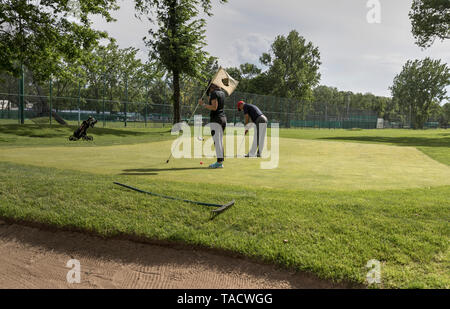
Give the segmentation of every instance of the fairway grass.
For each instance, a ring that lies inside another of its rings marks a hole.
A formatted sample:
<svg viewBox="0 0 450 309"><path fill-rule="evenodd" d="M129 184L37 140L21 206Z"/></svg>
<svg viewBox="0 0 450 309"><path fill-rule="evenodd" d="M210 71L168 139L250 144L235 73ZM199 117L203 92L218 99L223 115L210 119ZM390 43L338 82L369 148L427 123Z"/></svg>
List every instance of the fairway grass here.
<svg viewBox="0 0 450 309"><path fill-rule="evenodd" d="M214 159L173 159L165 165L174 137L165 129L101 129L92 132L94 143L81 142L69 143L66 139L71 128L6 125L0 127L0 218L91 232L105 237L122 236L150 241L161 240L229 251L294 270L311 272L321 278L365 284L368 270L365 266L370 259L381 261L381 288L450 288L450 224L450 147L446 130L425 131L387 130L280 130L280 168L272 170L260 170L260 162L268 159L226 159L223 171L204 168ZM155 193L214 203L224 203L234 199L237 203L224 213L212 219L209 208L137 193L114 185L113 180Z"/></svg>
<svg viewBox="0 0 450 309"><path fill-rule="evenodd" d="M413 288L450 288L448 265L450 254L448 249L450 186L421 189L374 191L331 192L297 191L223 185L217 191L203 184L172 182L132 176L101 175L52 168L0 163L0 186L1 198L0 217L29 222L37 222L56 227L86 231L107 237L123 235L142 239L170 241L229 251L299 271L311 272L322 278L338 281L343 280L363 284L368 270L364 267L370 259L380 260L382 267L382 284L378 287ZM195 200L222 203L235 199L236 205L211 221L210 208L141 194L113 185L113 181L127 183L148 191Z"/></svg>
<svg viewBox="0 0 450 309"><path fill-rule="evenodd" d="M96 127L88 129L88 135L93 136L94 140L89 142L81 141L69 141L69 138L79 126L44 125L30 124L21 126L16 124L4 124L0 126L0 151L5 147L17 146L24 147L28 146L35 147L62 146L63 147L93 147L109 145L115 145L132 144L167 140L173 138L170 133L170 128L153 128L139 129L107 128Z"/></svg>
<svg viewBox="0 0 450 309"><path fill-rule="evenodd" d="M314 129L282 129L279 137L299 139L308 139L332 141L341 141L359 143L383 144L399 146L414 147L420 150L435 160L450 166L450 129L417 130L395 129L369 130L332 130L324 129L320 130Z"/></svg>
<svg viewBox="0 0 450 309"><path fill-rule="evenodd" d="M215 161L211 159L172 159L169 165L165 163L170 152L172 141L90 148L87 152L85 147L43 147L39 148L29 147L3 149L0 153L0 160L4 161L82 171L96 174L131 175L149 179L209 184L216 183L219 177L221 184L252 186L263 188L275 188L295 190L318 190L322 191L349 190L378 190L425 187L450 185L450 167L435 161L413 147L399 147L386 145L289 139L280 139L280 157L278 169L264 170L260 168L260 163L269 159L256 159L234 158L225 160L225 170L208 170L207 165ZM198 163L202 160L206 162L203 166Z"/></svg>

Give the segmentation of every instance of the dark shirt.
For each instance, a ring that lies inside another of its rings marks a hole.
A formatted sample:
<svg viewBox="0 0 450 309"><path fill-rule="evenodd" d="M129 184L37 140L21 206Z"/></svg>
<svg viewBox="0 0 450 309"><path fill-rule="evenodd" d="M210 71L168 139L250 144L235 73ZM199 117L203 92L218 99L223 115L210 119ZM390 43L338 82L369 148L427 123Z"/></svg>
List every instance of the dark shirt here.
<svg viewBox="0 0 450 309"><path fill-rule="evenodd" d="M256 106L255 105L246 103L243 108L244 114L248 114L252 121L253 122L255 123L258 117L262 115L264 115L263 114L260 109Z"/></svg>
<svg viewBox="0 0 450 309"><path fill-rule="evenodd" d="M225 97L225 93L221 90L214 90L210 95L210 99L209 104L211 105L212 100L217 99L218 105L217 110L213 111L210 112L210 116L211 120L226 116L225 115L224 109Z"/></svg>

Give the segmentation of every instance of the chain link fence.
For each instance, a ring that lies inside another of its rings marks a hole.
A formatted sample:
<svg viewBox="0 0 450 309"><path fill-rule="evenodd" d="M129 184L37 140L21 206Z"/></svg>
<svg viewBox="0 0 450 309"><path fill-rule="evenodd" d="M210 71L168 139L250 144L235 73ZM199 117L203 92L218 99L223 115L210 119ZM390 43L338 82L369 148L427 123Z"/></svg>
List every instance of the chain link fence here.
<svg viewBox="0 0 450 309"><path fill-rule="evenodd" d="M134 102L114 101L103 99L98 100L79 97L60 97L29 95L24 95L24 117L26 122L43 123L57 123L73 125L78 124L90 116L94 117L105 127L161 127L170 126L173 122L173 107L169 100L163 104L158 104L142 102ZM344 113L339 113L308 111L302 110L302 104L290 99L267 96L238 92L234 92L231 96L226 98L225 105L225 112L229 123L245 122L243 113L237 110L237 102L241 100L258 106L268 118L270 123L279 123L282 128L326 128L330 129L347 128L375 129L377 125L377 115L370 111L348 110ZM20 121L19 94L0 93L0 120L7 120L12 123ZM181 109L181 118L185 121L189 120L197 105L198 97L190 96L182 96ZM205 123L209 121L209 111L198 107L194 114L202 115Z"/></svg>
<svg viewBox="0 0 450 309"><path fill-rule="evenodd" d="M158 104L148 96L148 89L143 90L144 94L135 99L128 97L128 89L120 89L125 95L116 96L120 99L107 99L107 91L101 91L97 99L87 98L80 89L72 91L72 95L53 95L51 85L49 89L40 89L43 95L23 94L25 123L34 123L51 124L56 123L74 125L78 125L90 116L95 117L98 121L98 125L108 128L119 127L143 128L148 127L167 127L173 124L173 107L171 103L171 94L169 89L160 91ZM288 98L254 94L235 91L232 95L226 98L225 107L228 123L235 123L244 122L244 114L237 110L237 102L241 100L258 106L268 118L270 123L279 123L282 128L363 129L390 128L410 128L411 118L408 111L401 113L398 119L387 121L380 119L375 111L354 109L347 104L334 105L327 103L307 103ZM0 92L0 122L5 123L20 123L19 93ZM190 88L181 90L181 119L186 121L190 119L203 89L197 88ZM199 106L194 114L203 116L204 123L209 122L209 111ZM428 129L438 127L438 122L431 121L425 124ZM144 88L134 87L139 90Z"/></svg>

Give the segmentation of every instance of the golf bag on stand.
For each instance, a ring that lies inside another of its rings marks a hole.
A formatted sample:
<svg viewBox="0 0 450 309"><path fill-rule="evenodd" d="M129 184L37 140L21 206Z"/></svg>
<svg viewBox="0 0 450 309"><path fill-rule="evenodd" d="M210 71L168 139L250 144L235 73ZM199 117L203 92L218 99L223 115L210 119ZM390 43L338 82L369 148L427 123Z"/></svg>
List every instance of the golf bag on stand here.
<svg viewBox="0 0 450 309"><path fill-rule="evenodd" d="M83 121L81 125L69 138L70 141L75 141L81 139L91 141L93 140L93 137L87 135L87 131L90 126L92 129L97 122L97 120L91 116L87 119L88 120Z"/></svg>

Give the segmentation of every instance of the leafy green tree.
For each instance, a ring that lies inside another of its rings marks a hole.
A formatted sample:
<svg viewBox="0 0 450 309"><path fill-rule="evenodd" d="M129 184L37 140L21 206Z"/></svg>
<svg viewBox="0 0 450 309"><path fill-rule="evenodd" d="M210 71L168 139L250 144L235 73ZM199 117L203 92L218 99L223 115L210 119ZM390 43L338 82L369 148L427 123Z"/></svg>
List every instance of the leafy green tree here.
<svg viewBox="0 0 450 309"><path fill-rule="evenodd" d="M146 15L151 22L155 22L158 26L157 30L149 29L150 38L143 38L147 46L150 47L150 57L155 60L159 61L171 75L173 90L173 111L174 115L173 120L174 123L180 122L181 117L180 102L180 82L183 74L196 78L200 78L202 74L201 70L208 58L206 52L202 49L205 45L205 31L206 19L198 17L202 11L210 17L212 11L211 0L135 0L135 6L137 11L142 15ZM224 3L228 0L219 0L220 2Z"/></svg>
<svg viewBox="0 0 450 309"><path fill-rule="evenodd" d="M105 33L92 29L90 19L91 15L102 15L108 22L113 20L109 11L118 8L115 4L116 0L81 0L77 1L59 0L38 1L18 0L0 0L0 7L0 64L0 71L11 72L17 76L20 71L20 64L24 65L33 72L35 79L48 80L51 74L56 72L61 59L71 60L81 56L81 50L93 45L101 38L107 37Z"/></svg>
<svg viewBox="0 0 450 309"><path fill-rule="evenodd" d="M390 89L394 100L405 110L410 110L413 123L412 124L415 129L422 129L429 116L434 105L440 102L446 98L446 88L450 83L450 71L446 64L438 60L433 60L428 57L423 60L409 60L404 66L401 72L394 79L393 85Z"/></svg>
<svg viewBox="0 0 450 309"><path fill-rule="evenodd" d="M379 97L377 96L372 103L371 108L373 111L377 112L379 118L384 118L386 114L388 111L388 107L390 104L391 98L385 97Z"/></svg>
<svg viewBox="0 0 450 309"><path fill-rule="evenodd" d="M245 63L237 67L232 67L226 69L229 74L234 78L239 81L239 91L244 92L261 94L265 94L265 90L264 87L258 87L258 83L261 79L262 74L262 70L254 64L249 63Z"/></svg>
<svg viewBox="0 0 450 309"><path fill-rule="evenodd" d="M448 127L450 124L450 103L447 103L442 106L442 114L440 120L440 122L441 126Z"/></svg>
<svg viewBox="0 0 450 309"><path fill-rule="evenodd" d="M314 115L345 117L347 116L347 111L360 111L364 112L369 111L376 113L378 117L385 117L391 103L391 98L376 96L370 93L354 93L346 91L339 91L337 88L320 85L313 89L314 98L312 111L316 114Z"/></svg>
<svg viewBox="0 0 450 309"><path fill-rule="evenodd" d="M314 100L315 114L320 114L325 115L325 119L332 113L338 109L336 107L339 101L338 96L338 91L336 88L324 86L325 85L320 85L313 89Z"/></svg>
<svg viewBox="0 0 450 309"><path fill-rule="evenodd" d="M239 89L240 87L241 89L241 84L243 79L242 78L242 73L238 67L229 67L227 68L226 69L227 73L235 79L240 81ZM244 91L243 89L242 91Z"/></svg>
<svg viewBox="0 0 450 309"><path fill-rule="evenodd" d="M253 78L261 73L261 69L256 66L256 65L249 63L245 63L240 65L240 70L241 74L244 79L249 79Z"/></svg>
<svg viewBox="0 0 450 309"><path fill-rule="evenodd" d="M413 0L412 6L409 15L412 25L412 32L416 40L417 45L424 48L431 46L437 38L443 40L450 38L450 1L446 0Z"/></svg>
<svg viewBox="0 0 450 309"><path fill-rule="evenodd" d="M320 78L319 67L321 63L319 50L311 42L307 42L297 31L293 30L286 36L277 36L272 45L269 53L264 53L260 58L261 63L269 68L265 75L267 79L265 84L269 87L270 94L282 97L293 98L303 102L309 102L312 98L312 90L319 82Z"/></svg>
<svg viewBox="0 0 450 309"><path fill-rule="evenodd" d="M118 102L124 101L146 103L148 91L155 79L162 78L163 74L154 63L147 62L145 64L137 57L138 49L131 47L122 49L112 40L107 46L98 46L86 54L82 62L82 66L86 75L86 88L83 95L98 100L91 103L90 107L99 111L101 107L100 100L105 97L108 101L107 106L110 112L120 111L124 106ZM128 104L128 111L133 112L137 112L140 108L135 104Z"/></svg>
<svg viewBox="0 0 450 309"><path fill-rule="evenodd" d="M307 42L297 31L293 30L286 36L277 36L272 44L269 53L263 53L260 59L260 63L269 68L263 71L254 64L246 63L242 64L238 67L227 68L227 72L236 79L240 80L239 91L264 95L270 95L287 98L293 98L303 103L302 112L306 112L310 107L310 103L313 97L313 89L318 83L320 79L319 67L321 63L319 50L311 42ZM291 113L296 111L290 109Z"/></svg>
<svg viewBox="0 0 450 309"><path fill-rule="evenodd" d="M209 79L218 71L219 67L218 62L216 57L211 56L207 57L205 62L200 68L201 72L201 76L204 77L203 83L199 85L198 78L187 75L183 75L180 81L180 101L186 108L190 108L188 114L191 114L196 105L197 105L198 99L204 92L208 84ZM185 117L187 117L186 114L185 112Z"/></svg>

